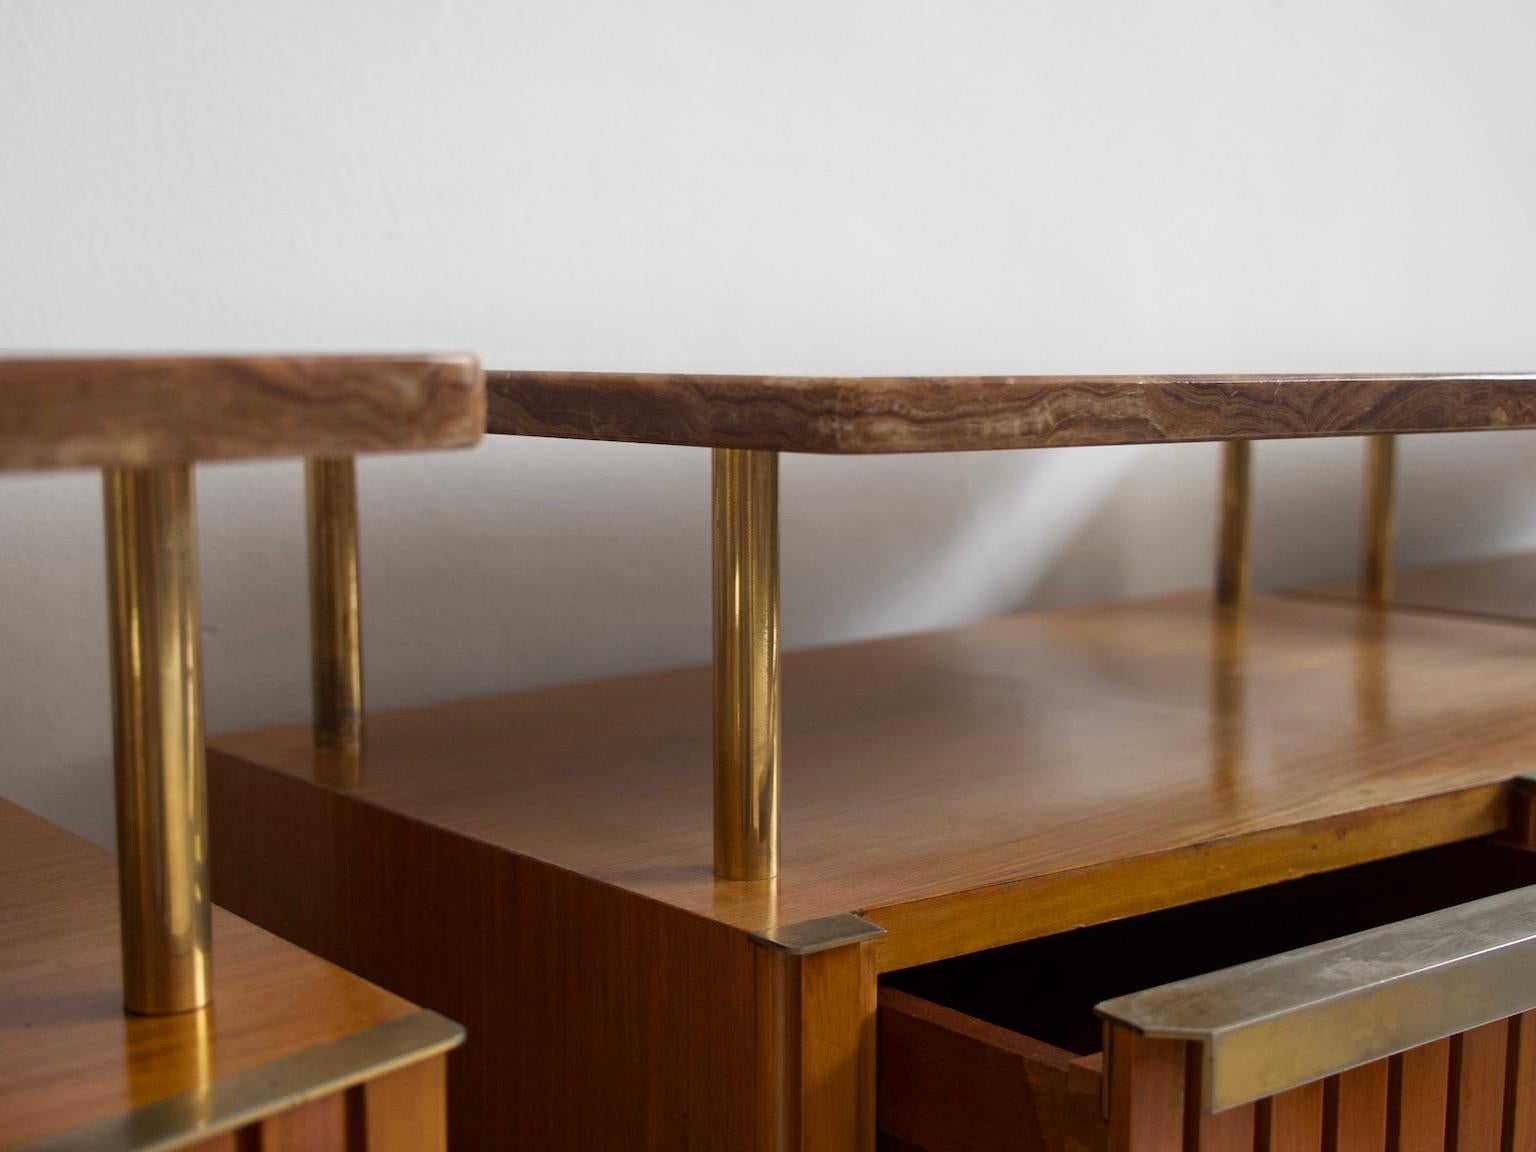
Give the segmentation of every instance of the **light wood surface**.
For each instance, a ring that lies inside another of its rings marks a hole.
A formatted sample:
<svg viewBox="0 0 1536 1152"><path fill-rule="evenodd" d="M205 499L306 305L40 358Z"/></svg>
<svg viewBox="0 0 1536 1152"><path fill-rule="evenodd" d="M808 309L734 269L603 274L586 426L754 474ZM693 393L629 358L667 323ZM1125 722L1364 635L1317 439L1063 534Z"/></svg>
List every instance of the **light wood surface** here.
<svg viewBox="0 0 1536 1152"><path fill-rule="evenodd" d="M1528 374L1472 374L898 377L796 377L495 371L488 374L490 433L734 448L841 454L941 451L1474 430L1536 426L1536 377Z"/></svg>
<svg viewBox="0 0 1536 1152"><path fill-rule="evenodd" d="M1512 622L1536 624L1536 554L1516 554L1396 570L1388 602L1392 606L1476 616ZM1352 580L1327 583L1300 591L1297 595L1352 601L1360 598L1360 587Z"/></svg>
<svg viewBox="0 0 1536 1152"><path fill-rule="evenodd" d="M964 629L789 654L784 669L783 866L775 884L715 881L711 872L709 669L698 668L370 716L370 738L346 798L744 930L858 911L889 931L875 946L882 971L1500 829L1507 818L1506 780L1527 770L1536 730L1536 632L1468 620L1376 613L1298 600L1257 598L1240 618L1213 610L1206 594L991 622ZM305 725L213 739L211 758L303 783L332 778Z"/></svg>
<svg viewBox="0 0 1536 1152"><path fill-rule="evenodd" d="M214 460L299 456L341 457L374 452L460 447L475 444L484 429L484 381L475 357L464 355L364 356L258 356L0 357L0 471L92 467L140 467Z"/></svg>
<svg viewBox="0 0 1536 1152"><path fill-rule="evenodd" d="M115 870L109 854L6 802L0 800L0 1149L17 1149L227 1080L417 1013L413 1005L222 911L215 910L215 1008L172 1016L126 1017L121 1007ZM280 1129L319 1121L318 1113L274 1122Z"/></svg>

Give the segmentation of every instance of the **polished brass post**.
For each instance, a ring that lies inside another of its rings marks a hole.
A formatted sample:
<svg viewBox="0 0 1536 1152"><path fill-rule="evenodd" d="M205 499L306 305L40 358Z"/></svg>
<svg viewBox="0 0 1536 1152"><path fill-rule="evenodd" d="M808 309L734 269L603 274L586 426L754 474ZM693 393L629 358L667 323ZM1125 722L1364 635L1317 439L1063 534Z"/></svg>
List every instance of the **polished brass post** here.
<svg viewBox="0 0 1536 1152"><path fill-rule="evenodd" d="M306 479L310 598L314 739L321 748L354 751L361 745L364 724L358 550L358 514L355 461L351 458L306 460Z"/></svg>
<svg viewBox="0 0 1536 1152"><path fill-rule="evenodd" d="M1377 435L1367 438L1361 585L1363 598L1374 603L1383 603L1391 596L1392 578L1392 548L1395 512L1395 436Z"/></svg>
<svg viewBox="0 0 1536 1152"><path fill-rule="evenodd" d="M187 1011L207 1004L210 991L210 929L194 494L189 466L108 470L104 476L124 1001L129 1011L148 1015Z"/></svg>
<svg viewBox="0 0 1536 1152"><path fill-rule="evenodd" d="M1240 605L1246 598L1249 579L1249 565L1251 446L1250 441L1236 440L1223 443L1221 497L1216 590L1218 602L1227 605Z"/></svg>
<svg viewBox="0 0 1536 1152"><path fill-rule="evenodd" d="M717 448L713 453L714 742L715 872L722 878L740 880L766 880L777 873L780 746L778 453Z"/></svg>

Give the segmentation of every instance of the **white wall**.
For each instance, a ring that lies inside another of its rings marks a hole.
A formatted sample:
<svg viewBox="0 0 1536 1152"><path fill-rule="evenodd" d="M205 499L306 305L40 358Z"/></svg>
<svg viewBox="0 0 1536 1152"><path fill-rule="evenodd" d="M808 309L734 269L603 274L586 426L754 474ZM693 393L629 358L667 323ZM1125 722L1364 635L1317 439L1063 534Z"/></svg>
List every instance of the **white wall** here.
<svg viewBox="0 0 1536 1152"><path fill-rule="evenodd" d="M0 0L0 347L55 349L477 349L493 367L780 372L1042 372L1230 370L1529 369L1536 365L1536 138L1535 7L1526 0L770 0L517 0L216 2ZM707 456L704 451L502 440L465 455L375 460L363 465L366 656L372 704L385 707L702 660L707 646ZM1207 582L1212 556L1215 448L1197 446L844 461L791 457L784 468L785 629L790 646L948 623L1013 609L1148 593ZM0 791L95 837L109 836L109 726L98 480L71 474L0 481ZM308 705L299 468L297 464L210 467L200 472L206 683L211 730L304 719ZM1412 440L1404 445L1404 560L1460 556L1536 544L1536 441L1521 434ZM1271 587L1348 574L1355 558L1359 446L1335 442L1264 445L1259 454L1255 570Z"/></svg>

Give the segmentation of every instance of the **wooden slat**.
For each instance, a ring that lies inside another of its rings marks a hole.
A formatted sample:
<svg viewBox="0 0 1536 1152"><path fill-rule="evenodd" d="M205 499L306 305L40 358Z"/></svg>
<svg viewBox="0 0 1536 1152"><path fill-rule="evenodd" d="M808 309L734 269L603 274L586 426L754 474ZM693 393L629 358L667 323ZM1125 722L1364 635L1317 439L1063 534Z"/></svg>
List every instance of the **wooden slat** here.
<svg viewBox="0 0 1536 1152"><path fill-rule="evenodd" d="M1397 1152L1443 1152L1445 1141L1451 1042L1443 1040L1410 1050L1389 1060L1389 1105L1388 1124L1389 1146Z"/></svg>
<svg viewBox="0 0 1536 1152"><path fill-rule="evenodd" d="M1182 1152L1184 1139L1187 1048L1182 1042L1147 1038L1117 1026L1112 1030L1108 1067L1110 1081L1109 1152Z"/></svg>
<svg viewBox="0 0 1536 1152"><path fill-rule="evenodd" d="M476 358L466 355L332 356L0 358L0 471L92 467L137 467L212 460L305 456L335 457L375 452L461 447L476 443L483 430L485 403L483 380Z"/></svg>
<svg viewBox="0 0 1536 1152"><path fill-rule="evenodd" d="M1320 1152L1323 1146L1324 1086L1322 1082L1314 1082L1261 1101L1257 1110L1256 1152Z"/></svg>
<svg viewBox="0 0 1536 1152"><path fill-rule="evenodd" d="M348 1139L344 1093L336 1093L269 1117L259 1124L259 1152L373 1152L362 1141L352 1142Z"/></svg>
<svg viewBox="0 0 1536 1152"><path fill-rule="evenodd" d="M789 377L543 372L491 372L488 429L493 433L838 454L970 450L1536 427L1536 376L1522 374L1221 376Z"/></svg>
<svg viewBox="0 0 1536 1152"><path fill-rule="evenodd" d="M1506 1065L1509 1030L1507 1021L1498 1021L1451 1038L1450 1089L1447 1131L1448 1152L1498 1152L1501 1146L1506 1084Z"/></svg>
<svg viewBox="0 0 1536 1152"><path fill-rule="evenodd" d="M446 1093L446 1056L439 1056L409 1066L349 1090L346 1096L349 1146L348 1152L443 1152L447 1138Z"/></svg>
<svg viewBox="0 0 1536 1152"><path fill-rule="evenodd" d="M1510 1020L1510 1039L1508 1049L1508 1080L1505 1113L1505 1152L1536 1152L1536 1012L1528 1012Z"/></svg>
<svg viewBox="0 0 1536 1152"><path fill-rule="evenodd" d="M1252 1152L1256 1135L1256 1106L1251 1103L1213 1114L1202 1113L1197 1106L1191 1110L1186 1129L1186 1152Z"/></svg>
<svg viewBox="0 0 1536 1152"><path fill-rule="evenodd" d="M1324 1152L1384 1152L1387 1146L1388 1097L1389 1093L1388 1061L1380 1060L1330 1078L1325 1085Z"/></svg>

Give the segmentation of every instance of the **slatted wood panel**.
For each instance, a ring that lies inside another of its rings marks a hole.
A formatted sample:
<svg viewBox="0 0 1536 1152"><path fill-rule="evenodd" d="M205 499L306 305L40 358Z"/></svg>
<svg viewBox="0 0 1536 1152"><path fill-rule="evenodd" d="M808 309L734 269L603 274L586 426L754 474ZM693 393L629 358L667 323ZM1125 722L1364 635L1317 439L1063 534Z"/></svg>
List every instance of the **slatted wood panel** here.
<svg viewBox="0 0 1536 1152"><path fill-rule="evenodd" d="M881 994L881 1148L886 1152L1232 1152L1531 1152L1536 1143L1536 1012L1498 1022L1216 1115L1205 1114L1200 1107L1201 1050L1184 1042L1144 1038L1117 1027L1111 1041L1107 1117L1087 1104L1099 1096L1097 1057L1072 1059L1049 1046L904 993L887 990ZM1068 1096L1067 1067L1079 1073Z"/></svg>
<svg viewBox="0 0 1536 1152"><path fill-rule="evenodd" d="M1508 1050L1508 1073L1505 1124L1506 1148L1511 1152L1536 1152L1536 1012L1529 1012L1511 1020Z"/></svg>
<svg viewBox="0 0 1536 1152"><path fill-rule="evenodd" d="M446 1147L445 1080L446 1058L439 1055L353 1088L298 1105L257 1122L191 1146L187 1152L442 1152Z"/></svg>

